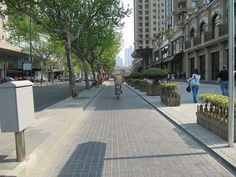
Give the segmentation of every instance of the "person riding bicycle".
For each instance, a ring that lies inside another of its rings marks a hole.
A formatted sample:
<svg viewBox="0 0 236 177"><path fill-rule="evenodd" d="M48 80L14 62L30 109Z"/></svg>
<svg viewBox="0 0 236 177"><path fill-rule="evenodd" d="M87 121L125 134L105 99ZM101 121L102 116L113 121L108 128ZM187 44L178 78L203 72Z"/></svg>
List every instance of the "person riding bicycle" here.
<svg viewBox="0 0 236 177"><path fill-rule="evenodd" d="M121 92L122 94L122 85L124 81L123 77L119 74L121 73L117 73L117 74L114 79L115 86L120 86Z"/></svg>

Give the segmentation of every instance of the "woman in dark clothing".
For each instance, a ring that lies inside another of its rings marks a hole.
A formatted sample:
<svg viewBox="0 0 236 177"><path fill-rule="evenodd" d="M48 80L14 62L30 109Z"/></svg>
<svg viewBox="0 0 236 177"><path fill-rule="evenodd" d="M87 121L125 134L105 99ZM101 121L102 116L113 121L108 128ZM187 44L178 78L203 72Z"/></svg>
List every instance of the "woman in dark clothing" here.
<svg viewBox="0 0 236 177"><path fill-rule="evenodd" d="M222 93L222 95L227 96L228 96L228 71L226 65L224 65L222 70L219 72L218 77L220 80L220 85Z"/></svg>

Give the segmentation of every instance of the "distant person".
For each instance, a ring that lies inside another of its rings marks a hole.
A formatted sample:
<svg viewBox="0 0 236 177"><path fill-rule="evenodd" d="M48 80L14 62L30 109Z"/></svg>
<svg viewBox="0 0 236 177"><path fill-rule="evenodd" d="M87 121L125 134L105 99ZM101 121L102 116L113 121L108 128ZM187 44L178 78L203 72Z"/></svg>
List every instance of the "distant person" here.
<svg viewBox="0 0 236 177"><path fill-rule="evenodd" d="M199 83L201 76L196 68L195 70L194 68L194 73L190 79L188 79L188 81L190 84L192 90L192 94L194 103L197 103L198 93L200 83Z"/></svg>
<svg viewBox="0 0 236 177"><path fill-rule="evenodd" d="M167 83L170 83L171 76L170 72L168 72L167 77Z"/></svg>
<svg viewBox="0 0 236 177"><path fill-rule="evenodd" d="M120 86L121 92L122 94L122 85L124 81L123 77L118 73L115 77L114 80L115 86Z"/></svg>
<svg viewBox="0 0 236 177"><path fill-rule="evenodd" d="M221 91L222 91L222 95L227 96L228 96L228 77L229 79L228 75L228 71L226 65L224 65L222 70L218 73L217 80L218 83L220 83Z"/></svg>
<svg viewBox="0 0 236 177"><path fill-rule="evenodd" d="M175 74L173 72L171 75L171 82L174 82L175 80Z"/></svg>

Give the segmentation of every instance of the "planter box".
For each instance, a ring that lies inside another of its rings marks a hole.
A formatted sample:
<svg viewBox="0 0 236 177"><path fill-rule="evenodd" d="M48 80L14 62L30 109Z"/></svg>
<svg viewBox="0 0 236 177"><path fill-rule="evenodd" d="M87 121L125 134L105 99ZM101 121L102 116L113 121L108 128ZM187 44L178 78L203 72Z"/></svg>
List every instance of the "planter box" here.
<svg viewBox="0 0 236 177"><path fill-rule="evenodd" d="M160 84L156 85L147 85L146 87L146 91L148 96L160 96L160 91L161 93L160 89L161 91L160 86Z"/></svg>
<svg viewBox="0 0 236 177"><path fill-rule="evenodd" d="M167 106L180 106L180 95L176 93L177 94L169 95L161 95L161 102Z"/></svg>
<svg viewBox="0 0 236 177"><path fill-rule="evenodd" d="M140 82L140 87L139 88L141 92L145 92L146 91L147 83L146 81L142 80Z"/></svg>
<svg viewBox="0 0 236 177"><path fill-rule="evenodd" d="M210 131L215 134L226 140L228 140L228 128L227 121L228 117L227 110L218 108L214 106L206 104L204 105L202 105L198 106L196 114L197 116L197 123ZM234 133L234 142L236 142L236 130ZM236 127L236 119L234 122L234 130Z"/></svg>

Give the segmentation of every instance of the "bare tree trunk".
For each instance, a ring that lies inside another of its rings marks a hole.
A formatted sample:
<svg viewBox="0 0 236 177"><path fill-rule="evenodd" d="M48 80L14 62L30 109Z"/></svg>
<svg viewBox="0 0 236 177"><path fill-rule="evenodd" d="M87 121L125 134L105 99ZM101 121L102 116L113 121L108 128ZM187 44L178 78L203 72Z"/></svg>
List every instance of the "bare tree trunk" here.
<svg viewBox="0 0 236 177"><path fill-rule="evenodd" d="M54 74L52 68L51 70L51 82L53 85L54 81Z"/></svg>
<svg viewBox="0 0 236 177"><path fill-rule="evenodd" d="M94 65L93 63L89 63L92 71L93 79L96 80L96 77Z"/></svg>
<svg viewBox="0 0 236 177"><path fill-rule="evenodd" d="M79 50L78 49L77 54L78 59L80 59L81 60L84 72L86 87L88 89L90 89L91 88L89 84L88 75L88 70L86 61L84 57L84 55L83 57Z"/></svg>
<svg viewBox="0 0 236 177"><path fill-rule="evenodd" d="M77 96L78 96L78 89L77 89L74 75L73 66L71 59L71 38L69 32L67 32L67 41L65 43L66 54L67 60L67 65L69 72L69 83L71 91L72 96L73 98Z"/></svg>

